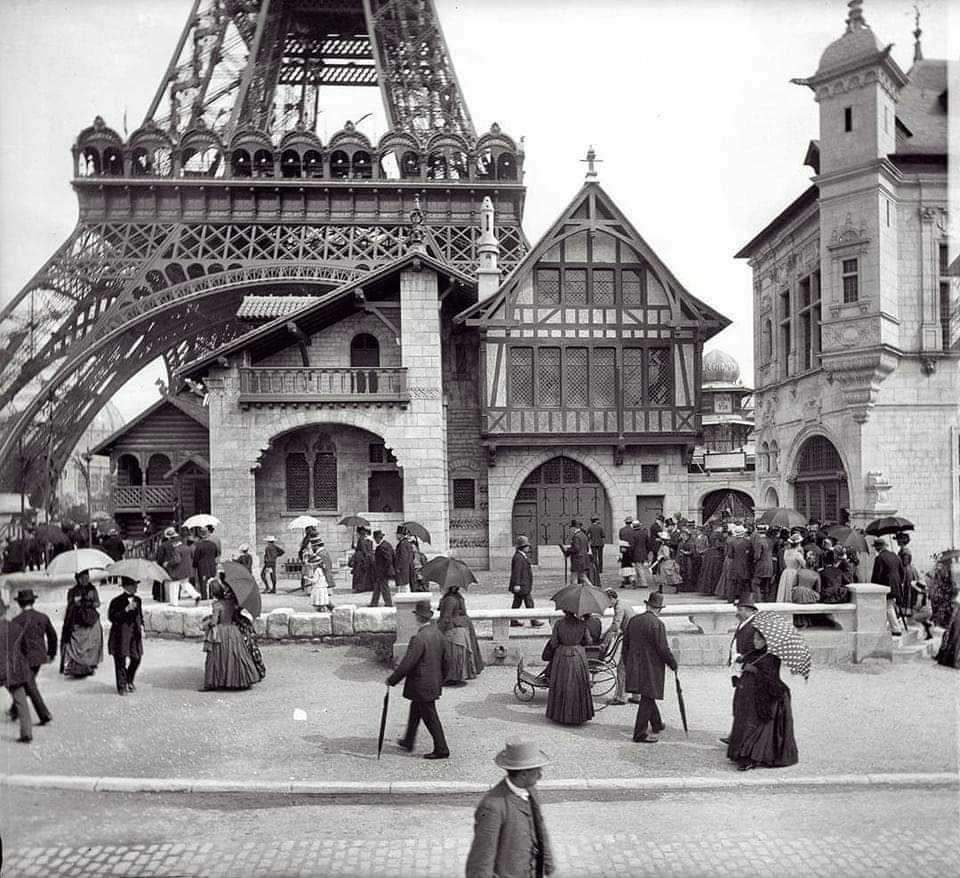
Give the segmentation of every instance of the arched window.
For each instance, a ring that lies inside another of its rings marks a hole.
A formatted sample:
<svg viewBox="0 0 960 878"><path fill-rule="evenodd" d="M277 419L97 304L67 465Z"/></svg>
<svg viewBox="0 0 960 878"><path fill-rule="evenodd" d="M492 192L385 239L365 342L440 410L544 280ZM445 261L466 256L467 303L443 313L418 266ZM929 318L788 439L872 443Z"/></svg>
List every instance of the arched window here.
<svg viewBox="0 0 960 878"><path fill-rule="evenodd" d="M768 469L771 472L779 472L779 449L776 441L772 441L769 446Z"/></svg>
<svg viewBox="0 0 960 878"><path fill-rule="evenodd" d="M166 275L171 285L176 285L185 282L187 279L182 267L177 263L170 263L165 270Z"/></svg>
<svg viewBox="0 0 960 878"><path fill-rule="evenodd" d="M302 511L309 508L310 492L310 477L309 468L305 454L301 452L291 452L286 455L285 466L286 501L287 509L291 511Z"/></svg>
<svg viewBox="0 0 960 878"><path fill-rule="evenodd" d="M101 173L101 161L99 151L91 147L85 147L80 153L78 165L78 176L83 177L95 176Z"/></svg>
<svg viewBox="0 0 960 878"><path fill-rule="evenodd" d="M308 150L304 153L303 160L303 173L305 177L312 178L323 178L323 167L322 158L320 152L316 150Z"/></svg>
<svg viewBox="0 0 960 878"><path fill-rule="evenodd" d="M795 481L795 508L813 521L838 523L841 519L840 508L849 507L849 496L846 472L841 458L836 448L825 436L816 435L806 440L800 449L797 458Z"/></svg>
<svg viewBox="0 0 960 878"><path fill-rule="evenodd" d="M770 320L764 320L761 331L761 363L765 364L770 362L773 356L772 341L772 325Z"/></svg>
<svg viewBox="0 0 960 878"><path fill-rule="evenodd" d="M770 509L778 508L780 504L777 492L773 487L769 487L766 492L764 498L764 504L765 508Z"/></svg>
<svg viewBox="0 0 960 878"><path fill-rule="evenodd" d="M759 471L762 473L768 472L770 467L769 449L769 445L765 440L761 445L757 463Z"/></svg>
<svg viewBox="0 0 960 878"><path fill-rule="evenodd" d="M252 166L249 152L244 149L235 149L231 156L231 172L234 177L252 177Z"/></svg>
<svg viewBox="0 0 960 878"><path fill-rule="evenodd" d="M141 468L139 462L135 456L128 454L124 454L119 457L117 464L117 486L121 487L142 485L143 481Z"/></svg>
<svg viewBox="0 0 960 878"><path fill-rule="evenodd" d="M350 157L342 150L335 150L330 157L330 174L332 179L345 179L349 177L350 173Z"/></svg>
<svg viewBox="0 0 960 878"><path fill-rule="evenodd" d="M354 337L351 343L350 354L350 363L352 368L378 368L380 364L380 352L378 340L371 334L363 333Z"/></svg>
<svg viewBox="0 0 960 878"><path fill-rule="evenodd" d="M302 176L302 168L300 155L298 151L293 149L288 149L283 152L281 159L281 173L284 178L298 178Z"/></svg>
<svg viewBox="0 0 960 878"><path fill-rule="evenodd" d="M448 177L446 156L439 152L435 152L430 155L428 161L428 165L427 178L433 180L444 180Z"/></svg>
<svg viewBox="0 0 960 878"><path fill-rule="evenodd" d="M322 437L314 446L313 477L314 506L317 510L334 511L338 510L338 487L336 449L329 437Z"/></svg>
<svg viewBox="0 0 960 878"><path fill-rule="evenodd" d="M156 453L150 456L148 463L146 484L151 485L159 485L168 483L166 476L171 467L170 459L164 454Z"/></svg>
<svg viewBox="0 0 960 878"><path fill-rule="evenodd" d="M351 175L353 179L372 179L372 163L370 154L365 151L356 151L352 157L352 173Z"/></svg>
<svg viewBox="0 0 960 878"><path fill-rule="evenodd" d="M419 177L421 172L419 156L415 152L409 151L403 154L400 164L401 178L414 178Z"/></svg>
<svg viewBox="0 0 960 878"><path fill-rule="evenodd" d="M103 159L103 174L110 176L123 176L123 162L122 155L119 149L115 147L108 147L104 150Z"/></svg>
<svg viewBox="0 0 960 878"><path fill-rule="evenodd" d="M272 178L274 175L274 156L269 150L261 149L256 151L253 161L254 176L260 178Z"/></svg>
<svg viewBox="0 0 960 878"><path fill-rule="evenodd" d="M476 157L476 177L479 179L492 179L496 168L496 162L493 156L492 150L488 147L480 151Z"/></svg>
<svg viewBox="0 0 960 878"><path fill-rule="evenodd" d="M498 157L497 164L497 178L501 180L515 180L517 176L515 157L510 153L505 152Z"/></svg>

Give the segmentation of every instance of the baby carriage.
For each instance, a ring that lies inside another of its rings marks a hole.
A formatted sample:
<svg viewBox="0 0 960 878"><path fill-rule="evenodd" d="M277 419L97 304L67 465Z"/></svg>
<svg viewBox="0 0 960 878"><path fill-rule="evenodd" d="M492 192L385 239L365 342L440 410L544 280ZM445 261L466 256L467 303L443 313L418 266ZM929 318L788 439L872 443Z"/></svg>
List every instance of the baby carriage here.
<svg viewBox="0 0 960 878"><path fill-rule="evenodd" d="M609 640L596 645L586 647L588 668L591 680L591 695L595 698L601 698L610 693L616 686L617 674L617 666L619 662L622 638L619 634L614 640ZM549 664L545 665L536 672L527 668L522 657L517 668L516 680L513 690L515 697L522 702L531 702L535 696L536 689L549 689Z"/></svg>

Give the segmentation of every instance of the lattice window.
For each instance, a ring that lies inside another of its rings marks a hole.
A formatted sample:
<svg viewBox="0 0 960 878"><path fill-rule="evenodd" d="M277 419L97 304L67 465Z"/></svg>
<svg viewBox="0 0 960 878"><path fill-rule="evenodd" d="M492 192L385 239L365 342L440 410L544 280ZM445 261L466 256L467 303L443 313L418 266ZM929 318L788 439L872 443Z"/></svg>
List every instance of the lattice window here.
<svg viewBox="0 0 960 878"><path fill-rule="evenodd" d="M843 291L843 303L854 303L858 301L859 295L859 283L858 262L858 258L842 259L841 272Z"/></svg>
<svg viewBox="0 0 960 878"><path fill-rule="evenodd" d="M528 347L510 349L510 370L509 374L510 386L510 405L517 407L525 406L529 407L534 405L533 356L533 349Z"/></svg>
<svg viewBox="0 0 960 878"><path fill-rule="evenodd" d="M559 407L561 403L561 363L560 348L549 347L538 349L538 382L539 398L536 403L542 407Z"/></svg>
<svg viewBox="0 0 960 878"><path fill-rule="evenodd" d="M800 453L797 469L798 475L810 473L829 473L843 471L842 461L834 445L827 438L820 436L813 436L805 443Z"/></svg>
<svg viewBox="0 0 960 878"><path fill-rule="evenodd" d="M453 509L475 509L475 494L476 482L472 479L453 479Z"/></svg>
<svg viewBox="0 0 960 878"><path fill-rule="evenodd" d="M599 478L586 466L581 466L581 473L582 483L587 484L600 484Z"/></svg>
<svg viewBox="0 0 960 878"><path fill-rule="evenodd" d="M654 483L659 481L659 464L641 464L641 482L645 483L650 482Z"/></svg>
<svg viewBox="0 0 960 878"><path fill-rule="evenodd" d="M385 457L385 446L381 443L369 443L369 463L380 464L384 463Z"/></svg>
<svg viewBox="0 0 960 878"><path fill-rule="evenodd" d="M564 275L564 290L563 300L565 305L574 306L587 305L587 273L585 269L566 269Z"/></svg>
<svg viewBox="0 0 960 878"><path fill-rule="evenodd" d="M537 269L535 277L538 305L560 305L560 273L558 269Z"/></svg>
<svg viewBox="0 0 960 878"><path fill-rule="evenodd" d="M536 487L530 487L525 485L517 492L516 501L537 501L537 491ZM539 480L539 469L536 474ZM530 482L529 478L525 481Z"/></svg>
<svg viewBox="0 0 960 878"><path fill-rule="evenodd" d="M647 350L647 400L649 404L661 406L671 404L671 389L670 348L652 348Z"/></svg>
<svg viewBox="0 0 960 878"><path fill-rule="evenodd" d="M615 304L615 272L610 269L594 269L593 274L593 304L596 306L611 306Z"/></svg>
<svg viewBox="0 0 960 878"><path fill-rule="evenodd" d="M611 348L595 348L592 353L591 388L593 408L607 408L614 407L616 402L615 381L615 350Z"/></svg>
<svg viewBox="0 0 960 878"><path fill-rule="evenodd" d="M321 450L316 453L314 460L313 482L314 490L314 507L319 510L336 511L338 507L337 463L335 450Z"/></svg>
<svg viewBox="0 0 960 878"><path fill-rule="evenodd" d="M621 276L622 292L622 300L624 306L641 306L643 303L643 286L641 274L639 271L631 269L624 269Z"/></svg>
<svg viewBox="0 0 960 878"><path fill-rule="evenodd" d="M561 458L562 468L563 482L567 484L579 484L581 481L581 467L579 463L567 457Z"/></svg>
<svg viewBox="0 0 960 878"><path fill-rule="evenodd" d="M563 469L562 462L562 458L555 458L542 465L541 469L544 484L560 484L562 480Z"/></svg>
<svg viewBox="0 0 960 878"><path fill-rule="evenodd" d="M287 453L285 463L286 501L287 509L291 511L301 511L309 508L310 483L309 467L304 453Z"/></svg>
<svg viewBox="0 0 960 878"><path fill-rule="evenodd" d="M643 406L644 402L643 393L643 360L644 350L639 348L623 348L623 405L627 408L637 408Z"/></svg>
<svg viewBox="0 0 960 878"><path fill-rule="evenodd" d="M564 380L565 384L565 405L578 408L585 408L588 404L588 386L589 382L588 361L588 353L586 348L576 347L566 348L566 360Z"/></svg>

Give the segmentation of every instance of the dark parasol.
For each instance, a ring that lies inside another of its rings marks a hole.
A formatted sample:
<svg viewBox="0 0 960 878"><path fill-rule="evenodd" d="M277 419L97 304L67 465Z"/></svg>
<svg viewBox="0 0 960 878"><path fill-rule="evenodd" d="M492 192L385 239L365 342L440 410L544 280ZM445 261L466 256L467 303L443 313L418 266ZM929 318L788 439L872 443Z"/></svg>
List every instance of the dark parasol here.
<svg viewBox="0 0 960 878"><path fill-rule="evenodd" d="M424 582L436 582L443 590L455 586L466 588L472 583L477 582L475 575L468 565L462 561L444 556L437 556L426 563L421 570L421 575Z"/></svg>
<svg viewBox="0 0 960 878"><path fill-rule="evenodd" d="M414 536L419 540L426 543L431 543L431 537L429 531L421 524L415 521L407 521L402 523L401 527L405 529L410 534Z"/></svg>
<svg viewBox="0 0 960 878"><path fill-rule="evenodd" d="M898 533L903 531L914 530L914 524L907 519L896 516L889 516L876 519L868 524L866 528L866 533L875 536L880 536Z"/></svg>
<svg viewBox="0 0 960 878"><path fill-rule="evenodd" d="M593 585L572 585L561 589L551 597L557 609L573 613L579 617L588 614L602 614L610 605L610 600L603 591Z"/></svg>
<svg viewBox="0 0 960 878"><path fill-rule="evenodd" d="M224 578L235 596L239 605L250 612L252 616L259 617L261 610L261 600L259 587L251 572L243 565L234 561L225 561L222 565Z"/></svg>

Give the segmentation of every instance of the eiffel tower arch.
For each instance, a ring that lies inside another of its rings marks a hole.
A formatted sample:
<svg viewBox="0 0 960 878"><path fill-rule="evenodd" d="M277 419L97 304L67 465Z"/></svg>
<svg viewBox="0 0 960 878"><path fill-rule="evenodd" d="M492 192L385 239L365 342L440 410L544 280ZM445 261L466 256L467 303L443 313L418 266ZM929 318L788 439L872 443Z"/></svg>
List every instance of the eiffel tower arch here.
<svg viewBox="0 0 960 878"><path fill-rule="evenodd" d="M496 206L502 265L509 272L529 248L521 227L524 202L522 146L495 125L478 137L463 97L432 0L194 0L167 70L139 128L125 139L99 118L80 132L72 150L79 217L75 230L0 314L0 490L28 491L61 469L82 434L104 403L144 366L162 357L169 373L249 329L236 315L246 294L319 295L358 278L406 252L412 212L421 211L428 251L436 258L471 274L477 269L481 201L488 195ZM317 131L318 118L333 89L379 88L388 131L375 143L350 121L324 143Z"/></svg>

